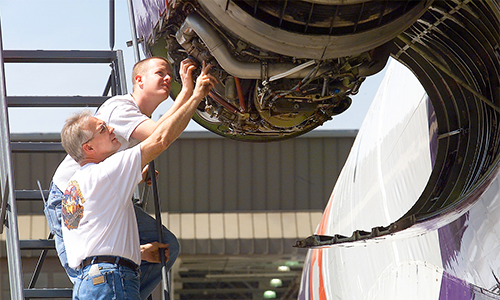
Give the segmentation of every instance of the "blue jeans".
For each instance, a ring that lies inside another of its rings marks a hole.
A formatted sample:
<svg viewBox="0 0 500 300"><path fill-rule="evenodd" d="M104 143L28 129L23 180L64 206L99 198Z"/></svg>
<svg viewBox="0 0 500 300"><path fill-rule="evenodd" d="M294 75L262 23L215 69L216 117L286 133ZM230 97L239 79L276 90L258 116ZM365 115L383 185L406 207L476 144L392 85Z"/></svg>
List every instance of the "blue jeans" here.
<svg viewBox="0 0 500 300"><path fill-rule="evenodd" d="M54 238L57 252L62 265L66 271L72 283L75 283L78 275L77 270L71 269L68 265L66 252L62 235L61 222L61 205L63 194L59 188L51 182L49 194L44 210L51 232L54 233ZM141 299L146 299L154 290L161 281L161 264L142 261L140 267L141 271L140 284L140 291ZM156 228L156 220L139 207L134 205L139 232L140 244L145 244L159 240ZM179 242L173 233L163 226L163 242L169 245L169 259L167 263L167 271L171 269L179 254L180 248Z"/></svg>
<svg viewBox="0 0 500 300"><path fill-rule="evenodd" d="M139 286L140 286L139 272L123 266L109 263L100 263L93 265L89 265L80 270L76 271L77 275L73 289L73 300L101 299L104 300L110 299L125 300L140 300ZM97 269L97 271L93 271L92 268ZM92 275L88 272L93 272Z"/></svg>

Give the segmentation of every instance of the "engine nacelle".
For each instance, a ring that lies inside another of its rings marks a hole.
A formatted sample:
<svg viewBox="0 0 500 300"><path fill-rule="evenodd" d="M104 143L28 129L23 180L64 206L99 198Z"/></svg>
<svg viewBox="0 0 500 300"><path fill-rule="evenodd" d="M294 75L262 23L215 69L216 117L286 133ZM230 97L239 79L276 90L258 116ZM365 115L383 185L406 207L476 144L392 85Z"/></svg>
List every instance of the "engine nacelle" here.
<svg viewBox="0 0 500 300"><path fill-rule="evenodd" d="M382 70L389 56L388 43L401 32L412 24L426 9L429 1L309 1L266 1L186 0L182 1L168 1L168 8L163 1L150 1L149 6L155 7L161 14L153 30L140 32L147 54L165 56L177 67L184 58L190 57L200 62L205 61L214 64L213 73L218 79L219 83L200 105L194 118L202 126L222 136L244 141L269 141L295 137L313 129L348 109L351 103L350 95L356 94L365 78Z"/></svg>

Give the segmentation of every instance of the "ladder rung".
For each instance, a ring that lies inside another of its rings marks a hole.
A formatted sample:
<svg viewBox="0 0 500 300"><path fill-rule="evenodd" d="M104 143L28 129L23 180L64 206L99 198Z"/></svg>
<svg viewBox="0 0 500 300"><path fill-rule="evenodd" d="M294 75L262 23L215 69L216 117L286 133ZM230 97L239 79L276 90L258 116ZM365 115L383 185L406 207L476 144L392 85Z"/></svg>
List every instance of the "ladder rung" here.
<svg viewBox="0 0 500 300"><path fill-rule="evenodd" d="M70 288L35 288L33 289L24 289L24 292L25 298L72 298L72 289Z"/></svg>
<svg viewBox="0 0 500 300"><path fill-rule="evenodd" d="M3 52L4 62L9 63L110 63L116 59L118 51L100 50L95 51L91 50L87 51L71 50L4 50Z"/></svg>
<svg viewBox="0 0 500 300"><path fill-rule="evenodd" d="M25 201L42 200L42 198L41 194L39 190L15 190L15 197L17 201ZM47 190L43 190L43 193L46 200L48 197L49 191Z"/></svg>
<svg viewBox="0 0 500 300"><path fill-rule="evenodd" d="M86 107L88 106L92 107L96 107L100 105L110 97L104 96L7 96L8 107Z"/></svg>
<svg viewBox="0 0 500 300"><path fill-rule="evenodd" d="M46 250L55 249L55 243L53 239L47 240L49 239L41 239L37 240L21 240L19 241L21 250Z"/></svg>
<svg viewBox="0 0 500 300"><path fill-rule="evenodd" d="M65 151L61 143L57 142L11 142L11 148L12 152L27 152L31 153L36 152L63 152Z"/></svg>

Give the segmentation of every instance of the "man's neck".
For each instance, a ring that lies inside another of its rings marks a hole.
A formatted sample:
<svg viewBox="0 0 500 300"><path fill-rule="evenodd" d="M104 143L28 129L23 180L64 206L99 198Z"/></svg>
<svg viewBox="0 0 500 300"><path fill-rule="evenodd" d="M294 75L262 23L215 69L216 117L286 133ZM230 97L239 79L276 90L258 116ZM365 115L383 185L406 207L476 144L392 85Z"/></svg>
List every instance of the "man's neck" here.
<svg viewBox="0 0 500 300"><path fill-rule="evenodd" d="M85 159L79 163L80 167L82 167L86 165L87 164L94 163L98 163L98 161L97 160L89 159Z"/></svg>
<svg viewBox="0 0 500 300"><path fill-rule="evenodd" d="M145 115L149 117L151 117L152 114L158 105L154 106L154 101L148 101L145 96L145 95L138 93L131 93L132 97L138 106L141 112Z"/></svg>
<svg viewBox="0 0 500 300"><path fill-rule="evenodd" d="M78 164L82 167L87 164L93 163L97 164L103 161L107 158L112 155L112 154L107 156L103 155L98 156L94 155L85 158Z"/></svg>

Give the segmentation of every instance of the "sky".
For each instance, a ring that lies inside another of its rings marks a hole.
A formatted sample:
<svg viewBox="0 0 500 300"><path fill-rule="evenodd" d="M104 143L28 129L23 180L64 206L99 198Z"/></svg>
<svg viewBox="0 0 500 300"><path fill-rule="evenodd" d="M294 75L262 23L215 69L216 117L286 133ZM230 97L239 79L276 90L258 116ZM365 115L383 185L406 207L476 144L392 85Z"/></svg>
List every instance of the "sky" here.
<svg viewBox="0 0 500 300"><path fill-rule="evenodd" d="M0 0L0 22L2 34L3 50L109 50L109 0ZM106 84L110 71L109 65L102 64L23 64L5 63L7 96L54 95L101 95ZM59 132L66 118L79 108L38 108L34 109L24 108L9 108L10 129L12 133L52 133ZM352 105L346 112L325 123L319 130L348 129L359 129L385 73L385 69L379 73L366 79L357 95L352 96ZM128 91L131 92L131 70L135 61L133 49L125 44L132 39L126 0L118 0L115 4L115 50L119 49L123 51L124 55ZM172 101L168 99L160 105L152 116L155 120L170 107ZM204 131L204 129L192 120L186 130L191 131ZM145 58L142 51L141 58Z"/></svg>

